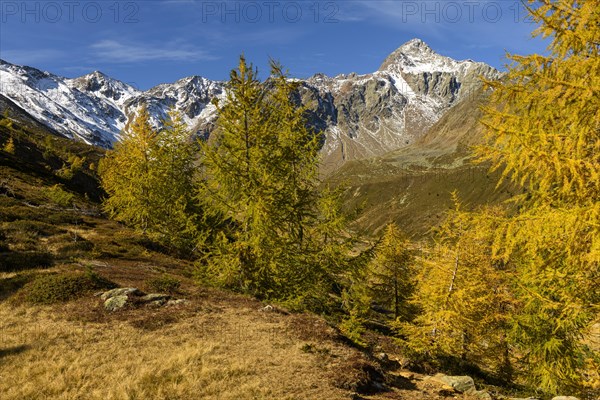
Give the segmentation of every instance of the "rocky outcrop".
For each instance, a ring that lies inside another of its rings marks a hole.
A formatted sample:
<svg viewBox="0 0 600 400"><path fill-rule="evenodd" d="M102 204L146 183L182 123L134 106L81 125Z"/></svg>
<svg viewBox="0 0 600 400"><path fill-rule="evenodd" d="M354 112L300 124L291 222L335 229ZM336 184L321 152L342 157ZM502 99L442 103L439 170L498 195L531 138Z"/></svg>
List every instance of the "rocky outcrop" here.
<svg viewBox="0 0 600 400"><path fill-rule="evenodd" d="M457 392L461 393L472 394L476 393L476 389L475 384L472 378L468 376L450 376L441 374L437 374L431 378L433 380L448 386Z"/></svg>
<svg viewBox="0 0 600 400"><path fill-rule="evenodd" d="M102 301L104 301L104 308L108 311L113 312L128 307L136 307L141 306L156 307L177 305L185 303L186 300L182 299L172 299L170 295L158 293L145 294L136 288L117 288L99 294Z"/></svg>

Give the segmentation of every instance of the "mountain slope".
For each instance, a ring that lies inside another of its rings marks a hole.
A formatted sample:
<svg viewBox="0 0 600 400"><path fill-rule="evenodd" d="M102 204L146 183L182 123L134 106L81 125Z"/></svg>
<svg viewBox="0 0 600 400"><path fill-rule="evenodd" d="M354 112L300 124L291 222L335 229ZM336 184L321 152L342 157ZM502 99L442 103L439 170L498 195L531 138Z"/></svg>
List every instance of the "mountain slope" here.
<svg viewBox="0 0 600 400"><path fill-rule="evenodd" d="M420 40L415 39L406 43L386 58L379 70L371 74L361 75L352 74L333 77L318 74L301 81L296 100L306 106L309 123L314 129L326 132L323 150L323 172L331 172L348 161L382 155L415 142L455 104L481 86L479 76L494 79L500 76L499 72L487 65L470 61L456 61L438 54ZM185 78L171 84L162 84L143 92L97 71L75 79L64 78L28 67L23 67L0 61L0 92L36 119L64 136L107 147L116 141L127 121L143 103L147 105L155 124L159 124L171 107L178 110L191 130L198 135L207 137L213 129L216 117L215 108L211 103L213 98L225 98L225 83L196 76Z"/></svg>
<svg viewBox="0 0 600 400"><path fill-rule="evenodd" d="M491 173L487 164L479 165L473 163L472 146L481 143L483 139L483 127L478 123L482 113L479 108L487 98L481 91L464 99L455 105L452 112L447 113L422 137L410 145L379 157L349 162L327 179L329 183L346 186L343 200L346 208L357 213L354 224L356 228L370 234L377 232L388 223L395 222L405 231L417 239L428 235L441 221L447 211L453 207L450 194L456 190L465 209L471 209L483 204L497 203L509 198L517 190L505 182L496 188L500 173Z"/></svg>
<svg viewBox="0 0 600 400"><path fill-rule="evenodd" d="M162 252L160 247L141 234L102 216L97 202L100 190L91 164L103 155L101 149L59 137L26 119L16 106L0 98L8 112L0 118L0 324L3 333L0 343L0 389L3 399L96 399L119 398L183 399L203 398L238 399L335 399L364 398L357 393L364 393L372 400L394 399L439 400L447 398L447 387L432 377L400 369L399 361L405 361L402 352L391 340L371 332L366 340L382 357L350 345L333 323L310 313L292 313L246 296L198 285L192 277L193 263ZM99 290L81 285L81 277L102 282L108 287L138 288L146 293L157 290L156 283L177 282L176 289L160 289L180 302L168 305L130 304L121 310L107 311L101 298L93 294ZM68 160L67 153L86 157L78 176L64 177L58 171ZM59 204L52 195L57 185L71 196L70 204ZM15 143L14 149L6 152L5 145L10 139Z"/></svg>

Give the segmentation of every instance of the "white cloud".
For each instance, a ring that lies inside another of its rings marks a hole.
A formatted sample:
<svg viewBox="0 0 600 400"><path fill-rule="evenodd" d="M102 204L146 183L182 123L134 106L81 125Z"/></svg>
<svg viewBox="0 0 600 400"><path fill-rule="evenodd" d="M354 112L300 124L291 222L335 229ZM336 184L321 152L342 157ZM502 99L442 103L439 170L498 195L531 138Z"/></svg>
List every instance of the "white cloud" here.
<svg viewBox="0 0 600 400"><path fill-rule="evenodd" d="M210 60L217 58L203 50L189 45L178 43L173 43L165 45L134 44L130 43L125 44L114 40L102 40L90 46L95 56L103 58L107 61L122 63L129 63L145 61L187 61Z"/></svg>

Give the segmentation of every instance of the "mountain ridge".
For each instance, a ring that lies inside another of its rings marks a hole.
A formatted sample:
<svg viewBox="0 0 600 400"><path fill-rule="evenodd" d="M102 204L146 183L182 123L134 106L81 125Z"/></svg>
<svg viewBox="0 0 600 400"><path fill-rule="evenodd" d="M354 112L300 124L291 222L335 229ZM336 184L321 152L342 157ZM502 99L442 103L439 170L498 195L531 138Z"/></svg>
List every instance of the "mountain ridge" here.
<svg viewBox="0 0 600 400"><path fill-rule="evenodd" d="M437 53L420 39L413 39L399 47L385 59L378 70L369 74L342 74L332 77L318 73L306 79L293 79L300 83L295 101L306 106L308 123L315 130L325 132L325 142L322 150L323 170L331 173L349 160L378 156L411 144L419 138L455 104L471 92L482 86L478 76L496 80L501 74L491 66L469 60L457 61ZM143 92L98 70L76 78L65 78L33 68L0 61L0 92L42 123L67 137L108 148L117 141L128 120L145 104L149 111L154 125L158 126L170 108L178 110L193 133L202 137L208 137L214 128L217 115L211 99L225 97L226 82L214 81L198 75L182 78L172 83L162 83Z"/></svg>

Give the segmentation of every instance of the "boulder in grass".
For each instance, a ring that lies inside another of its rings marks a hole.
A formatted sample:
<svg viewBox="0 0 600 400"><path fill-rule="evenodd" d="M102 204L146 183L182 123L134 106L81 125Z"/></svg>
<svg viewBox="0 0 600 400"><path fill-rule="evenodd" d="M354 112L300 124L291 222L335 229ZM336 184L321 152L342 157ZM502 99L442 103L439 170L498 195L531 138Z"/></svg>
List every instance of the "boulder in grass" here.
<svg viewBox="0 0 600 400"><path fill-rule="evenodd" d="M167 302L171 297L171 296L166 294L152 293L153 294L148 294L141 297L137 300L143 303L155 303L153 302L161 303L161 305Z"/></svg>
<svg viewBox="0 0 600 400"><path fill-rule="evenodd" d="M462 393L472 394L476 393L476 390L474 382L472 378L468 376L451 376L440 374L438 374L433 377L433 379L441 383L451 387L457 392Z"/></svg>
<svg viewBox="0 0 600 400"><path fill-rule="evenodd" d="M127 295L116 295L110 297L105 300L104 306L107 311L115 311L121 309L126 305L129 298Z"/></svg>
<svg viewBox="0 0 600 400"><path fill-rule="evenodd" d="M134 288L118 288L107 291L100 295L101 299L106 301L106 300L116 296L137 296L142 295L142 292L138 290L140 289Z"/></svg>

